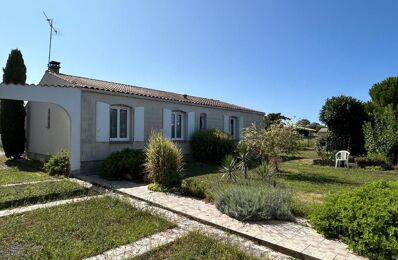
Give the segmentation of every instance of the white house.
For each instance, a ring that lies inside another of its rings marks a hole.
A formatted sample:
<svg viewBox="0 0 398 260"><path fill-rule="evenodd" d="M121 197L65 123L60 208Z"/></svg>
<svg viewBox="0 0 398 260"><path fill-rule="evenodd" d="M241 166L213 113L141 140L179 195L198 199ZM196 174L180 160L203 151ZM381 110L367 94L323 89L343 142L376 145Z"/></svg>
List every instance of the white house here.
<svg viewBox="0 0 398 260"><path fill-rule="evenodd" d="M13 99L28 100L27 109L27 150L29 158L38 159L43 159L63 149L71 150L71 165L73 172L92 172L98 169L101 161L113 152L126 148L143 149L152 130L161 130L165 136L178 143L185 155L189 153L189 140L192 133L201 129L217 128L230 133L237 141L240 137L241 129L253 123L261 123L264 113L217 100L191 96L186 94L180 94L94 79L59 73L60 63L51 61L38 86L9 86L3 85L0 89L0 97Z"/></svg>

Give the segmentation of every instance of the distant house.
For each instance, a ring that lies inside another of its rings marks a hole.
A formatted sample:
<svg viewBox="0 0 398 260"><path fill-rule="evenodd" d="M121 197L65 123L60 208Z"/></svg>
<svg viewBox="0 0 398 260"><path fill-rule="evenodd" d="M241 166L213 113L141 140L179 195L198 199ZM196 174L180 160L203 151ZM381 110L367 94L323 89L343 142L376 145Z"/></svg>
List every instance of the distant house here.
<svg viewBox="0 0 398 260"><path fill-rule="evenodd" d="M77 120L81 132L73 136L80 136L80 143L74 145L80 154L74 157L78 162L73 164L81 172L88 172L97 170L101 161L113 152L126 148L144 148L151 131L158 130L162 131L165 137L177 142L185 154L189 154L189 141L192 134L201 129L217 128L229 133L237 140L240 139L240 133L243 128L255 123L261 123L264 113L247 108L217 100L175 93L118 83L59 73L60 67L60 62L50 62L49 68L43 76L38 86L40 93L46 93L46 86L55 93L60 89L66 93L76 92L76 99L74 104L78 110ZM56 153L62 149L69 149L71 141L69 113L55 102L38 102L39 98L27 103L27 151L30 158L41 159Z"/></svg>
<svg viewBox="0 0 398 260"><path fill-rule="evenodd" d="M328 128L327 127L323 127L322 129L321 127L317 133L318 137L320 137L325 136L328 132Z"/></svg>

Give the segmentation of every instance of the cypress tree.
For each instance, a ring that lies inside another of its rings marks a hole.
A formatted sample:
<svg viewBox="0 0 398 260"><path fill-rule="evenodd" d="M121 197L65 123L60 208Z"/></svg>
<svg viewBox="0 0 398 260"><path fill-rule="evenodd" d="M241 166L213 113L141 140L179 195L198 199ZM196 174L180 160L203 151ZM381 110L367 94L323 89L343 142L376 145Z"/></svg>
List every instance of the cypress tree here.
<svg viewBox="0 0 398 260"><path fill-rule="evenodd" d="M24 151L26 138L25 137L25 114L26 114L23 101L2 99L1 102L0 118L1 130L1 136L3 147L6 157L20 158ZM13 49L9 55L5 68L3 68L3 83L10 84L25 84L26 80L26 66L25 66L22 54L19 49Z"/></svg>

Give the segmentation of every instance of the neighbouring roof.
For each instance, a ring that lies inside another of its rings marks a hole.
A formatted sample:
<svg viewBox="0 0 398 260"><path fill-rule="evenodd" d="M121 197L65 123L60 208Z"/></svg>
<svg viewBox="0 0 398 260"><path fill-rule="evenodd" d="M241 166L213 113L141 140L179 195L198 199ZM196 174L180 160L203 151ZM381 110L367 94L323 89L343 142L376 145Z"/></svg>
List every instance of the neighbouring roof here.
<svg viewBox="0 0 398 260"><path fill-rule="evenodd" d="M226 109L237 110L247 112L259 113L263 114L263 112L257 111L251 109L228 103L218 100L187 95L178 94L176 93L158 90L130 85L100 80L83 77L64 74L50 71L45 72L49 74L66 81L76 87L90 89L120 93L165 100L186 103L188 103Z"/></svg>
<svg viewBox="0 0 398 260"><path fill-rule="evenodd" d="M318 132L319 133L324 133L328 132L328 128L324 127L325 128L320 128Z"/></svg>

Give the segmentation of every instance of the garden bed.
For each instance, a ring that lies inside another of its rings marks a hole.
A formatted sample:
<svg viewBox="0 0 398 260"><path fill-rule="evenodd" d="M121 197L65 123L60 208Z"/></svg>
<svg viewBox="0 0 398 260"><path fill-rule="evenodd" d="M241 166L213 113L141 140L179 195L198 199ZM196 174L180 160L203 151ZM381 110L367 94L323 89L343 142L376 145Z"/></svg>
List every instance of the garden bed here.
<svg viewBox="0 0 398 260"><path fill-rule="evenodd" d="M130 243L175 226L166 220L149 212L136 209L126 202L109 197L105 197L66 205L44 209L35 210L27 213L0 218L0 248L1 256L5 258L26 259L78 259L99 254L109 249Z"/></svg>
<svg viewBox="0 0 398 260"><path fill-rule="evenodd" d="M292 209L294 214L297 216L307 217L311 212L323 202L325 198L333 194L352 189L373 181L384 180L398 180L398 171L381 171L357 168L349 168L351 169L313 165L312 162L316 157L315 151L306 151L298 153L295 159L284 161L280 166L281 173L276 179L277 186L290 190L293 194ZM186 195L213 201L217 193L226 189L242 185L252 187L256 189L267 186L253 171L249 171L249 179L245 180L240 172L236 182L229 183L225 180L221 180L222 173L219 172L219 167L203 164L194 163L186 165L185 176L183 183L183 189Z"/></svg>
<svg viewBox="0 0 398 260"><path fill-rule="evenodd" d="M56 200L78 197L81 196L97 194L97 192L93 190L86 188L75 182L67 180L59 180L61 181L47 182L38 183L32 184L24 184L13 186L4 187L0 187L0 209L15 207L31 204L39 203Z"/></svg>
<svg viewBox="0 0 398 260"><path fill-rule="evenodd" d="M237 249L237 247L206 236L198 232L191 232L190 234L164 246L155 249L135 258L135 260L164 259L243 259L257 259Z"/></svg>

